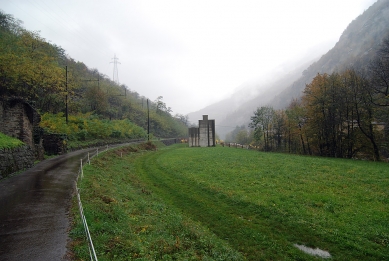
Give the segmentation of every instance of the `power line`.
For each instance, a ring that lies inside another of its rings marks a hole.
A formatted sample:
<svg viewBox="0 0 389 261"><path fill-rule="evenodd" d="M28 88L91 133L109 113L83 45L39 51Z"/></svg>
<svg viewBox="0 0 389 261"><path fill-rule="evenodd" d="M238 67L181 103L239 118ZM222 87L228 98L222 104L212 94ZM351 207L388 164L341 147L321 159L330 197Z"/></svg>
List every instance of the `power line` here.
<svg viewBox="0 0 389 261"><path fill-rule="evenodd" d="M62 39L71 45L72 45L85 50L85 51L89 51L90 49L83 45L87 44L86 38L82 39L77 33L77 31L72 30L68 25L68 23L60 15L45 4L45 7L39 3L28 0L28 3L39 12L43 14L47 18L53 22L53 24L56 24L63 30L74 36L75 37L67 37ZM31 17L36 21L43 25L43 27L47 27L47 23L44 23L41 16L33 16L29 14L32 13L23 9L16 3L16 6L23 11L27 15ZM54 32L50 26L45 29ZM81 45L79 43L85 43ZM59 44L58 42L54 44Z"/></svg>

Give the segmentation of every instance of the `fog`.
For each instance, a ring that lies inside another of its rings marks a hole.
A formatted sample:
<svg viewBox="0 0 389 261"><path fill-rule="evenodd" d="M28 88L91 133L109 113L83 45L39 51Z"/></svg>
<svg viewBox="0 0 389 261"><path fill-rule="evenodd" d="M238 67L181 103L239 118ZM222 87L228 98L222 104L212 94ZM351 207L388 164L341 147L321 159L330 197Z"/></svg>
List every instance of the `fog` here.
<svg viewBox="0 0 389 261"><path fill-rule="evenodd" d="M95 68L112 79L113 75L113 55L119 58L118 70L119 82L134 91L153 100L162 95L164 102L176 113L186 114L227 97L243 84L258 81L266 81L293 68L294 61L308 60L316 57L318 53L328 51L335 43L349 23L376 1L374 0L323 0L235 1L185 1L179 0L159 1L155 0L129 1L113 0L109 1L81 0L56 1L50 0L26 0L14 1L0 0L2 11L22 20L26 29L40 32L41 36L51 42L64 48L69 56L84 63L90 68Z"/></svg>

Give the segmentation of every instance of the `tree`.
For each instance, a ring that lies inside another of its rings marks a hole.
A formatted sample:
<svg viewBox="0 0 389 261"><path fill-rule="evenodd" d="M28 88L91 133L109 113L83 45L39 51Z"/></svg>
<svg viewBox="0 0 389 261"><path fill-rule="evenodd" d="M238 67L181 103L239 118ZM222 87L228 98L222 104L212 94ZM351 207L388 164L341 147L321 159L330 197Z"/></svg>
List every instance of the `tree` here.
<svg viewBox="0 0 389 261"><path fill-rule="evenodd" d="M85 94L85 98L87 99L89 107L89 110L94 111L99 114L103 114L108 108L108 101L106 93L96 86L94 86L90 88L89 87Z"/></svg>
<svg viewBox="0 0 389 261"><path fill-rule="evenodd" d="M158 96L156 100L154 102L156 105L156 112L159 113L165 112L167 110L166 103L163 102L163 96Z"/></svg>
<svg viewBox="0 0 389 261"><path fill-rule="evenodd" d="M289 106L286 110L285 113L287 117L287 123L286 121L287 131L288 148L289 152L300 153L307 154L306 143L308 142L306 133L304 128L307 121L305 109L300 102L296 100L292 100L291 104Z"/></svg>
<svg viewBox="0 0 389 261"><path fill-rule="evenodd" d="M244 129L245 128L244 125L240 126L237 125L232 131L226 134L226 139L225 137L226 142L236 142L236 137L239 132L240 131Z"/></svg>
<svg viewBox="0 0 389 261"><path fill-rule="evenodd" d="M369 66L370 80L370 93L369 93L372 103L378 106L389 106L389 61L385 61L385 58L381 57L377 57L376 59L371 62Z"/></svg>
<svg viewBox="0 0 389 261"><path fill-rule="evenodd" d="M273 137L274 143L274 149L277 150L282 150L282 144L284 140L284 137L286 137L286 115L284 111L282 110L278 110L274 112L274 113L272 121L273 131L274 139Z"/></svg>
<svg viewBox="0 0 389 261"><path fill-rule="evenodd" d="M373 157L376 161L380 160L380 155L378 142L377 135L376 131L374 127L374 123L376 119L375 116L376 115L374 105L369 95L371 88L367 79L354 71L349 71L350 77L350 85L353 100L353 104L355 113L355 120L359 130L361 131L370 142L372 147Z"/></svg>
<svg viewBox="0 0 389 261"><path fill-rule="evenodd" d="M247 145L251 143L253 139L252 131L249 129L248 129L243 125L239 126L236 126L235 129L228 133L225 140L228 142L233 142L241 144L245 144Z"/></svg>
<svg viewBox="0 0 389 261"><path fill-rule="evenodd" d="M369 94L371 98L372 103L376 106L376 119L380 122L385 123L384 131L385 133L384 137L385 137L384 151L388 151L389 143L389 35L387 35L382 42L374 58L370 63L368 69L368 75L370 90Z"/></svg>
<svg viewBox="0 0 389 261"><path fill-rule="evenodd" d="M343 114L341 113L342 109L341 95L342 89L341 79L338 73L334 73L330 75L326 74L318 75L314 78L310 84L306 85L303 98L302 97L303 104L306 108L307 118L307 131L313 147L321 156L342 157L341 147L340 143L342 134Z"/></svg>
<svg viewBox="0 0 389 261"><path fill-rule="evenodd" d="M249 129L243 128L245 129L241 129L236 135L235 138L235 142L239 144L247 145L251 143L251 137L250 135L251 133Z"/></svg>
<svg viewBox="0 0 389 261"><path fill-rule="evenodd" d="M254 116L251 117L251 122L248 127L254 128L254 137L258 143L261 139L260 135L263 135L264 149L265 151L269 151L271 149L271 145L270 141L271 137L272 137L271 132L273 132L272 127L273 119L275 112L273 108L271 107L263 106L259 108L254 112Z"/></svg>
<svg viewBox="0 0 389 261"><path fill-rule="evenodd" d="M30 32L20 28L18 35L10 36L7 41L2 41L2 47L0 51L0 94L5 95L16 95L31 100L35 100L43 95L50 94L64 94L65 80L64 68L58 67L58 61L56 55L57 49L48 43L35 32Z"/></svg>
<svg viewBox="0 0 389 261"><path fill-rule="evenodd" d="M18 33L22 28L21 23L22 25L22 21L19 20L14 18L12 15L8 14L6 14L0 11L0 32L2 35L3 37L3 32L10 33L14 35L18 34Z"/></svg>
<svg viewBox="0 0 389 261"><path fill-rule="evenodd" d="M378 134L374 127L374 123L377 115L369 93L369 83L362 75L354 70L350 69L340 74L337 73L318 75L306 86L302 100L302 104L305 109L306 120L304 127L307 141L314 153L322 156L339 157L346 157L351 158L363 149L367 147L366 137L371 146L374 159L379 160L379 141Z"/></svg>
<svg viewBox="0 0 389 261"><path fill-rule="evenodd" d="M179 114L175 114L175 116L174 117L184 124L186 125L184 126L189 126L189 116L187 115Z"/></svg>

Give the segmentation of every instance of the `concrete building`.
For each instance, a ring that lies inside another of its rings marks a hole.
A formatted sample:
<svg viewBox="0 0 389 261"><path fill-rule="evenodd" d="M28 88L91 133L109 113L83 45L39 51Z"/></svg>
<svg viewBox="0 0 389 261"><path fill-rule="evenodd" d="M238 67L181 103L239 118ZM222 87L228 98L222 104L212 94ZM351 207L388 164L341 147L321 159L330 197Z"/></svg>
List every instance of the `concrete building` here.
<svg viewBox="0 0 389 261"><path fill-rule="evenodd" d="M216 145L215 134L215 120L210 120L208 119L208 115L203 115L203 119L199 121L199 127L197 128L193 127L188 130L189 137L188 139L189 147L209 147L214 146Z"/></svg>

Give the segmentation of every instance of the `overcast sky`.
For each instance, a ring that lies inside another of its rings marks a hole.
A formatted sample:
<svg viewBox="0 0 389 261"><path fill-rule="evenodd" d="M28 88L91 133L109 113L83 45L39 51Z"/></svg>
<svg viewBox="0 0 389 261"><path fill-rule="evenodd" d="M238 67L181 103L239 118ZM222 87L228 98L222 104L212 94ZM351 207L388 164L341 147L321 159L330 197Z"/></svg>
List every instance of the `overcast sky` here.
<svg viewBox="0 0 389 261"><path fill-rule="evenodd" d="M175 113L186 114L200 109L229 95L242 84L253 79L265 78L284 65L305 57L318 48L333 47L348 24L377 0L238 0L234 1L224 0L217 1L209 0L140 0L136 1L114 0L0 0L0 9L23 21L23 26L29 30L38 30L43 38L65 49L68 55L77 61L83 62L90 68L95 68L112 79L113 75L113 58L115 54L119 59L118 71L120 83L154 101L159 96L163 96L163 100Z"/></svg>

